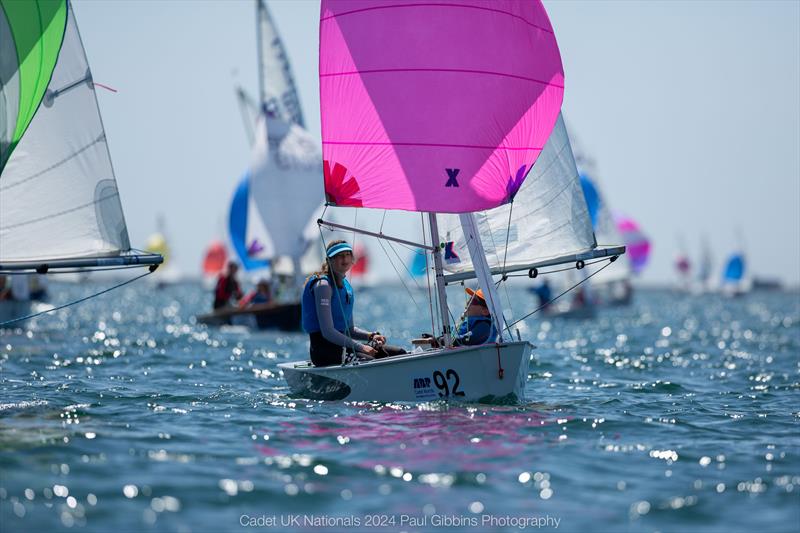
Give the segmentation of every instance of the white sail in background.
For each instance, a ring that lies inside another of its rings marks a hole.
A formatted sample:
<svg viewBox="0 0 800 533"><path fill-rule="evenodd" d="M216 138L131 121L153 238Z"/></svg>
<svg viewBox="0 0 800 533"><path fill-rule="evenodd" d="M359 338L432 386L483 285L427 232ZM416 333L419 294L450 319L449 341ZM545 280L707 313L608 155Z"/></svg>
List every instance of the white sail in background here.
<svg viewBox="0 0 800 533"><path fill-rule="evenodd" d="M261 91L260 98L262 103L271 114L285 121L304 127L304 122L299 99L285 49L265 4L263 0L257 0L257 24L259 40L259 72L261 79Z"/></svg>
<svg viewBox="0 0 800 533"><path fill-rule="evenodd" d="M587 253L594 249L596 244L564 121L560 115L544 148L512 203L475 214L490 269L520 267L573 254ZM440 215L443 236L448 248L445 252L445 270L454 273L474 271L458 215Z"/></svg>
<svg viewBox="0 0 800 533"><path fill-rule="evenodd" d="M623 243L624 239L617 228L616 224L604 196L601 196L598 208L595 235L599 246L608 246ZM627 253L619 256L613 265L600 271L592 277L592 283L597 284L610 283L622 281L631 279L632 274L632 270Z"/></svg>
<svg viewBox="0 0 800 533"><path fill-rule="evenodd" d="M297 265L316 234L309 234L307 227L324 200L323 185L320 179L322 175L322 156L320 144L304 127L299 100L284 47L263 0L257 3L257 17L261 105L255 125L247 189L249 212L247 219L247 235L257 232L264 247L258 253L258 257L275 261L283 257ZM246 101L245 93L239 90L240 104ZM248 238L247 243L254 242Z"/></svg>
<svg viewBox="0 0 800 533"><path fill-rule="evenodd" d="M92 78L72 10L68 4L67 24L57 63L43 100L23 137L11 155L0 177L0 263L4 263L115 256L130 250L129 238L94 90Z"/></svg>
<svg viewBox="0 0 800 533"><path fill-rule="evenodd" d="M312 217L322 203L323 197L321 151L316 141L306 130L295 124L285 122L278 118L261 116L257 124L250 175L250 194L255 204L260 218L269 235L266 257L288 256L296 259L303 255L309 243L305 230Z"/></svg>

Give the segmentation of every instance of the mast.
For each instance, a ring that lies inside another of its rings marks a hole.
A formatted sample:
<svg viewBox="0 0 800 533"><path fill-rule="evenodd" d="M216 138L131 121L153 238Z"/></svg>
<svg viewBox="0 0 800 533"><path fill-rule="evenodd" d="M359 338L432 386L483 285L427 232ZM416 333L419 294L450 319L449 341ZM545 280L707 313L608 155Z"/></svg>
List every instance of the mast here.
<svg viewBox="0 0 800 533"><path fill-rule="evenodd" d="M262 16L261 11L266 8L262 5L262 0L256 0L256 14L257 36L257 52L258 68L259 90L259 109L262 108L266 101L266 90L264 78L263 45L262 47L263 38L261 26L261 22Z"/></svg>
<svg viewBox="0 0 800 533"><path fill-rule="evenodd" d="M429 223L432 242L434 249L433 253L436 285L438 294L440 311L442 320L444 345L448 348L451 344L451 331L447 301L446 290L441 253L441 249L437 223L436 214L431 212L429 215Z"/></svg>

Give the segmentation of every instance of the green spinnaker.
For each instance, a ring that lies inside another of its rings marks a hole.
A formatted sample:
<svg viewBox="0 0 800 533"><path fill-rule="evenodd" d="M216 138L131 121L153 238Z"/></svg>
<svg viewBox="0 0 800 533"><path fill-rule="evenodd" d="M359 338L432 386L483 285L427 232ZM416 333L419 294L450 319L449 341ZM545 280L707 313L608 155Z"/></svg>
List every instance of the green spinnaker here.
<svg viewBox="0 0 800 533"><path fill-rule="evenodd" d="M67 0L0 0L0 76L0 174L4 168L14 149L20 141L41 103L58 59L66 27L67 15Z"/></svg>

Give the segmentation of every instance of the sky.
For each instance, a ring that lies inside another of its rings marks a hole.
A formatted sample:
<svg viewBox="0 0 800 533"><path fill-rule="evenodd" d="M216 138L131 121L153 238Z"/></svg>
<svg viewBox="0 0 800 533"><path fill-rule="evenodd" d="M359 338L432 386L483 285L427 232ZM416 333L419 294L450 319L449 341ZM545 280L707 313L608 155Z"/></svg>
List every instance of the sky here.
<svg viewBox="0 0 800 533"><path fill-rule="evenodd" d="M794 285L800 284L800 1L544 1L559 43L566 76L563 110L575 146L592 157L602 194L612 209L634 217L654 244L643 282L667 283L675 279L673 262L681 251L697 259L702 239L708 239L718 273L730 252L743 247L754 276L775 277ZM245 0L117 1L73 0L76 17L95 81L118 91L97 91L132 244L142 247L162 213L176 264L186 275L199 273L204 248L212 238L225 238L225 220L232 193L249 160L249 143L233 91L237 83L257 95L255 3ZM315 0L269 0L268 4L290 59L309 131L319 136L319 104L317 70L319 1Z"/></svg>

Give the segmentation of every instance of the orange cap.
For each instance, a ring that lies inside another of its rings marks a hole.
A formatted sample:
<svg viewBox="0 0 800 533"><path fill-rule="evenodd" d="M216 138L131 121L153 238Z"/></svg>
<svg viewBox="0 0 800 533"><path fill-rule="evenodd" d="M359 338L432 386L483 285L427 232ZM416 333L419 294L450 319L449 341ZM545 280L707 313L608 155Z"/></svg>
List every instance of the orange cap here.
<svg viewBox="0 0 800 533"><path fill-rule="evenodd" d="M470 288L465 288L465 292L471 296L475 296L477 299L481 300L484 305L486 305L486 301L484 297L483 293L481 289L478 289L477 291Z"/></svg>

